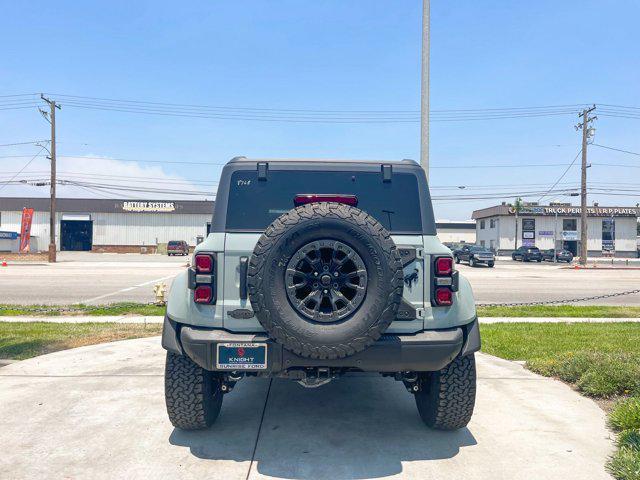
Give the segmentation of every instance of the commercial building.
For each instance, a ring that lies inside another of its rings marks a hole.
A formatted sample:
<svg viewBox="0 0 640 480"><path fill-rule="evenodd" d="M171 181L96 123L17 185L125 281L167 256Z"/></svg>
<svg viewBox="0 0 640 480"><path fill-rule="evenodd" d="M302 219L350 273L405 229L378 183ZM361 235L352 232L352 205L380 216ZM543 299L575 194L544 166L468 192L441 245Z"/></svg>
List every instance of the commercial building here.
<svg viewBox="0 0 640 480"><path fill-rule="evenodd" d="M476 241L476 221L463 221L437 220L436 223L437 236L442 243L451 244L456 243L465 243L474 244Z"/></svg>
<svg viewBox="0 0 640 480"><path fill-rule="evenodd" d="M474 211L472 217L476 222L477 243L495 251L500 255L509 255L519 246L536 246L541 249L564 248L576 254L580 252L581 207L568 204L553 204L545 206L536 204L526 204L517 215L514 206L504 204ZM640 209L636 207L607 207L593 206L587 208L587 248L589 256L613 255L620 257L637 257L637 226Z"/></svg>
<svg viewBox="0 0 640 480"><path fill-rule="evenodd" d="M172 240L183 240L193 246L209 232L213 211L214 201L159 200L159 201L111 199L71 199L59 198L57 202L56 227L56 244L59 250L87 250L114 252L155 252L157 246ZM47 251L49 242L49 198L0 198L0 251L17 251L18 235L21 230L21 220L23 208L34 208L31 230L31 252Z"/></svg>

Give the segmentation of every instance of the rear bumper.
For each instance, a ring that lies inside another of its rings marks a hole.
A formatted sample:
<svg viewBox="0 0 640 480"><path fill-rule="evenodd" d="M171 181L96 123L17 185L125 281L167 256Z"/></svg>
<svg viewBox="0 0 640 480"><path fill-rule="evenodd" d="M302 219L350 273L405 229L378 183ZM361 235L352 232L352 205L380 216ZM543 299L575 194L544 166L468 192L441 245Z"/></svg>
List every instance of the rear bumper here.
<svg viewBox="0 0 640 480"><path fill-rule="evenodd" d="M468 355L480 349L480 339L477 319L465 326L448 329L423 331L412 335L384 335L366 350L345 358L330 360L321 360L305 358L287 350L264 334L238 334L219 329L213 329L177 324L165 316L162 343L164 348L175 353L188 355L195 363L208 370L217 370L216 346L220 343L267 343L267 369L255 371L270 374L275 374L289 369L315 367L345 368L376 372L431 371L440 370L459 355Z"/></svg>

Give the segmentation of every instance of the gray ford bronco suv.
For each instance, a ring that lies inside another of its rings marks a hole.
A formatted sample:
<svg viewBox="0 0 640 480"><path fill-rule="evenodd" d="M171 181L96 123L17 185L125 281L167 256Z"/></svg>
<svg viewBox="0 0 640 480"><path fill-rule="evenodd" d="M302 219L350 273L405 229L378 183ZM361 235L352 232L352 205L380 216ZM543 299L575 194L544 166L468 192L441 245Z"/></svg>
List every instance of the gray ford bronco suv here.
<svg viewBox="0 0 640 480"><path fill-rule="evenodd" d="M188 430L208 428L219 415L223 397L243 378L260 377L293 379L305 387L317 387L349 372L374 372L400 380L415 398L420 416L429 427L451 431L468 425L475 403L476 379L474 354L481 346L473 293L467 280L456 272L452 254L437 238L430 196L424 172L415 161L381 162L250 160L241 157L232 159L222 170L210 235L196 247L190 267L174 279L169 295L161 343L166 350L165 393L168 416L175 427Z"/></svg>

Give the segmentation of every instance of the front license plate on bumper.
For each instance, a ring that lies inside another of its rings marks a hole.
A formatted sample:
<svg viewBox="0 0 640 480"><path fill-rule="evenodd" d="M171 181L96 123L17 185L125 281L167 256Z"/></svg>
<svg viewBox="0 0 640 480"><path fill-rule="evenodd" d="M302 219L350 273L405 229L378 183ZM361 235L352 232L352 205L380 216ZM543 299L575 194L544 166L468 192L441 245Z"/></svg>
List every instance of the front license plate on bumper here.
<svg viewBox="0 0 640 480"><path fill-rule="evenodd" d="M267 368L267 345L259 343L223 343L217 345L217 368L224 370L263 370Z"/></svg>

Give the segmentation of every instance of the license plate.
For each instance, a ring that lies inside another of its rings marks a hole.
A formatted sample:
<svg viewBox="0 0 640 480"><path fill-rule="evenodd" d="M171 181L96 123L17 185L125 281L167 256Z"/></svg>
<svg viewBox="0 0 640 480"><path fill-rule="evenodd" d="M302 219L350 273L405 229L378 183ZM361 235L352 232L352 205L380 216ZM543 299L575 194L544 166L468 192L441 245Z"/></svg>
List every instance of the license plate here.
<svg viewBox="0 0 640 480"><path fill-rule="evenodd" d="M267 345L259 343L225 343L217 345L217 368L225 370L263 370L267 368Z"/></svg>

